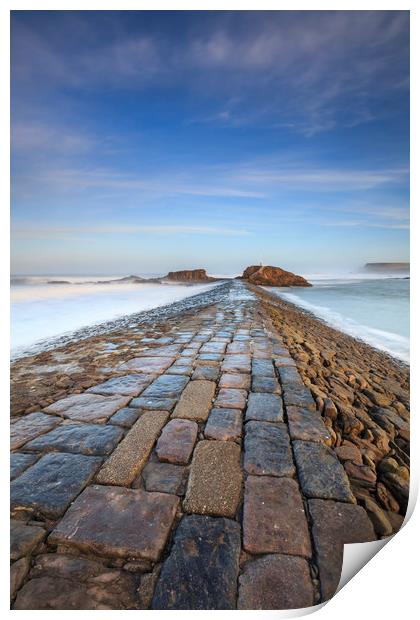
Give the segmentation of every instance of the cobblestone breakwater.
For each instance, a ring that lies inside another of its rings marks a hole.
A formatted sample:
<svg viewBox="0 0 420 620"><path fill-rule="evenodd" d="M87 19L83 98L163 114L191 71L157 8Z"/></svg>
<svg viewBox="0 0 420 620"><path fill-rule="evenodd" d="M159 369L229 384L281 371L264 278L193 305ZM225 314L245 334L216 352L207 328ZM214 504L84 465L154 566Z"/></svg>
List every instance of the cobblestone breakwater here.
<svg viewBox="0 0 420 620"><path fill-rule="evenodd" d="M239 281L218 287L195 305L170 313L161 324L130 319L129 325L18 361L12 369L11 480L11 597L13 609L284 609L308 607L332 597L340 580L343 543L372 541L383 534L355 490L342 452L350 442L337 444L337 435L325 415L325 401L317 401L284 339L281 326L275 326L257 291Z"/></svg>

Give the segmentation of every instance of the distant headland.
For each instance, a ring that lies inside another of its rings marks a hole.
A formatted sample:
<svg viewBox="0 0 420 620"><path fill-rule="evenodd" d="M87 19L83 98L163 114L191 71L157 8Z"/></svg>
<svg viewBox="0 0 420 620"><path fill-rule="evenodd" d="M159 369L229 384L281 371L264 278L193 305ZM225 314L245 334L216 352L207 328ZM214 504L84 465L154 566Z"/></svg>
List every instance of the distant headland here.
<svg viewBox="0 0 420 620"><path fill-rule="evenodd" d="M410 270L410 262L379 262L377 263L365 263L364 270L371 273L390 273L388 272L397 273L402 273L409 274Z"/></svg>

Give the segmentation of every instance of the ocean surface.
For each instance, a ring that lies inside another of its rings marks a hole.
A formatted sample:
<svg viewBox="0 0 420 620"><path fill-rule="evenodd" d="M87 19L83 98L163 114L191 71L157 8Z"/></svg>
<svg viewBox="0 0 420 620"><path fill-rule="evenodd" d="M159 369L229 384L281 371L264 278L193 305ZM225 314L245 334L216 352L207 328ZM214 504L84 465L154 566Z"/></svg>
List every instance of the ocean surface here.
<svg viewBox="0 0 420 620"><path fill-rule="evenodd" d="M88 326L94 325L126 315L158 307L214 288L218 284L193 285L189 286L173 284L142 284L118 281L119 277L113 276L105 277L88 276L84 277L60 276L19 276L11 278L11 357L19 354L38 342Z"/></svg>
<svg viewBox="0 0 420 620"><path fill-rule="evenodd" d="M393 277L376 277L364 275L334 276L305 275L313 288L289 288L267 289L283 298L311 312L332 326L398 358L409 364L410 347L409 334L409 279Z"/></svg>

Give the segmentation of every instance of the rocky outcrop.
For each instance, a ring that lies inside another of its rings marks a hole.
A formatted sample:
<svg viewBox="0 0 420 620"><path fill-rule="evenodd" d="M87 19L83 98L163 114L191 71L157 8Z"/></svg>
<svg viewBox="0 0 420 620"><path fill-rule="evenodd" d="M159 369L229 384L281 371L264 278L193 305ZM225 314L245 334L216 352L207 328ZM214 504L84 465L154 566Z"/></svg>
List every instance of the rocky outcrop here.
<svg viewBox="0 0 420 620"><path fill-rule="evenodd" d="M253 284L265 286L286 287L296 286L305 287L313 286L301 276L295 274L284 270L278 267L268 266L250 266L245 269L241 278Z"/></svg>
<svg viewBox="0 0 420 620"><path fill-rule="evenodd" d="M134 275L130 275L130 276L123 277L116 280L112 280L105 282L108 283L135 283L142 283L147 282L147 279L139 276ZM98 283L102 283L99 280Z"/></svg>
<svg viewBox="0 0 420 620"><path fill-rule="evenodd" d="M195 269L191 270L185 270L170 272L162 279L167 280L181 282L206 282L213 281L216 279L208 276L205 269Z"/></svg>

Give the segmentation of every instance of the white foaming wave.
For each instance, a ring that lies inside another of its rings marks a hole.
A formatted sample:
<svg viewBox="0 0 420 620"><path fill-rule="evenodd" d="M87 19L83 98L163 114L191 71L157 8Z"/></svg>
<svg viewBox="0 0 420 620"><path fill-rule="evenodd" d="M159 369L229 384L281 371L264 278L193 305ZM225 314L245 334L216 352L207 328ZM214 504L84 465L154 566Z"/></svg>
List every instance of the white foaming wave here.
<svg viewBox="0 0 420 620"><path fill-rule="evenodd" d="M158 284L123 285L95 285L83 287L73 287L69 285L62 285L39 287L32 286L18 287L12 293L11 332L12 350L13 354L21 348L26 349L37 342L86 327L121 317L125 315L148 310L178 301L197 294L210 291L221 283L215 282L210 284L189 286L180 285L162 286Z"/></svg>
<svg viewBox="0 0 420 620"><path fill-rule="evenodd" d="M306 273L302 274L310 283L315 282L332 281L336 283L340 282L347 283L350 281L379 280L390 279L406 279L410 277L410 273L394 273L390 272L386 273L376 273L354 272L332 272L328 273Z"/></svg>
<svg viewBox="0 0 420 620"><path fill-rule="evenodd" d="M353 320L326 306L316 305L302 299L296 295L289 293L279 291L277 294L284 299L309 311L321 318L330 325L354 337L362 340L374 347L380 349L409 364L410 339L406 337L392 332L386 331L360 324Z"/></svg>
<svg viewBox="0 0 420 620"><path fill-rule="evenodd" d="M59 299L71 297L82 297L88 295L97 295L110 294L113 290L124 291L137 291L141 285L143 291L161 286L157 284L138 285L129 283L127 284L119 284L117 290L117 285L101 284L83 284L83 286L75 286L74 283L64 284L45 285L33 285L29 284L22 287L19 286L11 288L11 302L18 303L28 301L55 299Z"/></svg>

